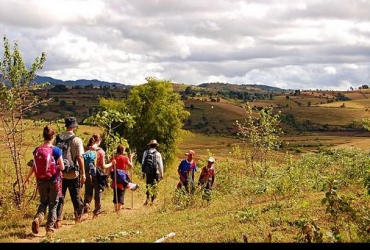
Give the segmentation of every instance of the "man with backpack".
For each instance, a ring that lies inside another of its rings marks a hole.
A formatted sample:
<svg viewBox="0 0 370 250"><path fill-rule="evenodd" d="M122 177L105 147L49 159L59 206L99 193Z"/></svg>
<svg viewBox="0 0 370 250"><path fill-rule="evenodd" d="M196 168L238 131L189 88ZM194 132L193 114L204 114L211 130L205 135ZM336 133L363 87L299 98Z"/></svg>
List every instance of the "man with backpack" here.
<svg viewBox="0 0 370 250"><path fill-rule="evenodd" d="M163 178L164 167L163 166L163 160L160 152L157 151L156 147L160 145L155 139L148 142L149 150L144 151L142 161L142 172L143 178L146 178L146 200L144 205L147 205L150 200L152 204L157 196L157 185Z"/></svg>
<svg viewBox="0 0 370 250"><path fill-rule="evenodd" d="M84 208L83 210L84 214L84 218L88 217L88 212L90 208L90 203L94 197L94 202L93 219L103 212L101 199L105 188L108 187L108 176L105 172L105 169L112 167L112 162L106 164L105 157L105 151L99 147L102 140L100 134L93 134L89 140L87 146L88 151L95 151L96 155L96 161L93 167L89 173L87 173L89 180L85 183L89 184L85 186L84 204ZM85 169L86 170L88 166L86 166ZM94 174L94 170L96 171Z"/></svg>
<svg viewBox="0 0 370 250"><path fill-rule="evenodd" d="M82 139L74 134L74 129L76 129L78 125L75 117L65 117L65 123L66 131L57 137L56 145L62 149L63 153L63 159L65 167L65 171L63 171L62 186L62 195L59 199L57 210L57 221L55 227L60 229L63 216L63 209L65 197L68 188L70 195L73 204L74 210L75 222L77 223L83 220L82 215L84 205L80 192L82 184L86 181L84 162L83 158L84 148Z"/></svg>

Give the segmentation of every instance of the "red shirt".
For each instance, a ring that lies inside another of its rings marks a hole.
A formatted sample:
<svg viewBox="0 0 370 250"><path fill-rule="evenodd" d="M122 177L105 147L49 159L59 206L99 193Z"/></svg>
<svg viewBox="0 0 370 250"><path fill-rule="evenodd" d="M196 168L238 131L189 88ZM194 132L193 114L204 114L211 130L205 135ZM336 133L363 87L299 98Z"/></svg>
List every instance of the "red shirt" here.
<svg viewBox="0 0 370 250"><path fill-rule="evenodd" d="M116 164L116 169L121 169L127 172L128 174L128 166L129 158L127 156L123 155L117 155L115 156ZM122 183L117 183L117 188L122 189L124 188ZM111 187L115 189L114 182L113 180ZM111 168L112 173L114 170L114 168Z"/></svg>

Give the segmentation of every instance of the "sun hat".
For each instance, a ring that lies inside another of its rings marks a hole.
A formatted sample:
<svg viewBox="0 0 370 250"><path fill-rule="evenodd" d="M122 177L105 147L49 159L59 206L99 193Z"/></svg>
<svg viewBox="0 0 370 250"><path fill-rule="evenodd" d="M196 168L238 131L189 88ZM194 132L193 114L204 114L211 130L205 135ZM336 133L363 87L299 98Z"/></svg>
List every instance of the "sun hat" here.
<svg viewBox="0 0 370 250"><path fill-rule="evenodd" d="M186 153L184 154L186 155L190 155L194 156L195 155L195 151L194 150L190 150Z"/></svg>
<svg viewBox="0 0 370 250"><path fill-rule="evenodd" d="M159 145L159 142L158 144L157 140L154 139L150 141L147 145Z"/></svg>
<svg viewBox="0 0 370 250"><path fill-rule="evenodd" d="M76 121L76 118L74 117L69 117L65 118L65 127L77 127L78 125Z"/></svg>
<svg viewBox="0 0 370 250"><path fill-rule="evenodd" d="M215 162L215 158L213 157L209 157L208 160L208 162L210 162L214 163Z"/></svg>

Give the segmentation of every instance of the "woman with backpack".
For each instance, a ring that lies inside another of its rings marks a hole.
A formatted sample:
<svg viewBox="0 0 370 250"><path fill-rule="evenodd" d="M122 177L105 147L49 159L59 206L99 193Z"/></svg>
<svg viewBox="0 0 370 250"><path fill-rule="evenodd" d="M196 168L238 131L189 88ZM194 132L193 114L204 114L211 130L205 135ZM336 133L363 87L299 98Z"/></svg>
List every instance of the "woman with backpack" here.
<svg viewBox="0 0 370 250"><path fill-rule="evenodd" d="M53 146L53 141L55 137L55 131L48 126L44 126L43 133L44 142L33 151L34 159L30 166L30 170L25 178L24 185L28 185L30 177L34 172L37 180L37 186L40 197L40 202L32 224L32 231L34 234L38 234L40 225L42 222L46 213L46 209L48 208L48 214L45 228L47 233L54 233L54 225L57 219L57 215L56 211L59 198L61 177L61 173L64 169L64 165L62 155L62 151L57 147Z"/></svg>
<svg viewBox="0 0 370 250"><path fill-rule="evenodd" d="M95 204L94 203L93 217L97 217L102 211L101 200L104 189L106 187L105 184L107 180L107 176L104 170L109 168L112 166L112 162L105 164L105 151L99 147L102 140L100 134L93 134L89 140L87 146L87 150L94 150L97 156L96 165L96 176L91 175L91 173L85 169L86 174L86 178L84 200L84 211L83 209L84 215L88 213L93 196ZM87 168L88 166L84 166Z"/></svg>
<svg viewBox="0 0 370 250"><path fill-rule="evenodd" d="M139 187L139 185L131 183L131 179L128 173L128 168L132 169L133 165L132 160L135 154L131 153L129 157L124 154L126 148L121 144L116 148L116 154L112 160L113 166L110 174L113 180L111 186L114 191L113 194L113 201L115 209L115 212L119 212L121 208L124 203L124 199L125 191L128 188L134 191ZM122 183L116 181L118 173L115 173L116 170L123 170L126 175L126 180Z"/></svg>

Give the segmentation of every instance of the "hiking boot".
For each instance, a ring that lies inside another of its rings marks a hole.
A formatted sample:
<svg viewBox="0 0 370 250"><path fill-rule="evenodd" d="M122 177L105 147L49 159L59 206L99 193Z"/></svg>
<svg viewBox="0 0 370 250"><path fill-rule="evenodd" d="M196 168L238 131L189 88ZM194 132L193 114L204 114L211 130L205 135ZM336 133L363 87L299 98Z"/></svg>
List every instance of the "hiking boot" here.
<svg viewBox="0 0 370 250"><path fill-rule="evenodd" d="M56 229L60 229L62 226L60 219L59 221L58 219L54 225L55 230Z"/></svg>
<svg viewBox="0 0 370 250"><path fill-rule="evenodd" d="M34 219L32 223L32 231L34 234L38 234L39 232L39 219L38 217Z"/></svg>
<svg viewBox="0 0 370 250"><path fill-rule="evenodd" d="M148 205L148 200L146 200L143 205L145 206Z"/></svg>

